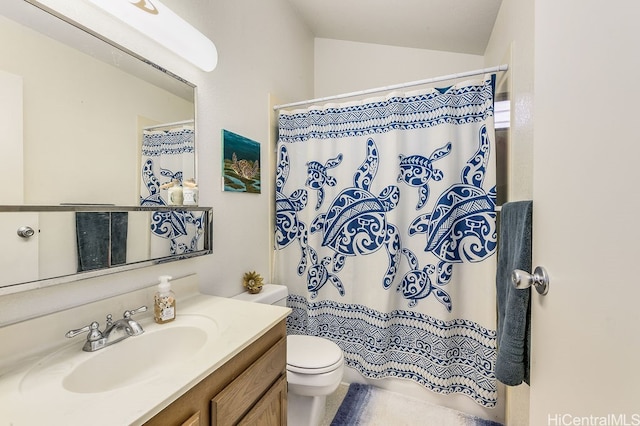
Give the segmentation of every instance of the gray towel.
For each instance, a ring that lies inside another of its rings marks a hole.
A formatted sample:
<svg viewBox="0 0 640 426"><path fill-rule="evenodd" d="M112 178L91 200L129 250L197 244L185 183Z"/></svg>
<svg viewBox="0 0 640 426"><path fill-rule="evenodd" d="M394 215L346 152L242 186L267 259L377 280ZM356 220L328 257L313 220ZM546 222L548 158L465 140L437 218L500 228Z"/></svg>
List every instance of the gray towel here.
<svg viewBox="0 0 640 426"><path fill-rule="evenodd" d="M519 385L524 381L529 384L530 330L530 295L531 289L517 289L512 285L511 276L513 269L520 269L527 272L531 272L532 262L531 257L532 201L517 201L503 204L500 214L500 228L496 282L497 286L498 315L496 377L502 383L512 386Z"/></svg>
<svg viewBox="0 0 640 426"><path fill-rule="evenodd" d="M76 229L78 260L78 272L100 269L126 263L126 243L128 227L128 212L76 212Z"/></svg>
<svg viewBox="0 0 640 426"><path fill-rule="evenodd" d="M111 247L110 266L126 264L128 225L128 212L111 212L111 221L110 225L111 231Z"/></svg>

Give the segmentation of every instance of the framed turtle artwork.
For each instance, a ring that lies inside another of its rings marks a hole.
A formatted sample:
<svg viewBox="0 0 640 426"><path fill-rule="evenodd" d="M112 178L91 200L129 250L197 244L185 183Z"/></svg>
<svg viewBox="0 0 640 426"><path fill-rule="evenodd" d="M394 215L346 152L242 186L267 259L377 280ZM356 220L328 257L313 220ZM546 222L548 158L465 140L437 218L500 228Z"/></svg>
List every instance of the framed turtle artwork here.
<svg viewBox="0 0 640 426"><path fill-rule="evenodd" d="M223 187L224 191L256 193L261 193L260 150L260 144L252 140L240 135L224 129L222 129Z"/></svg>

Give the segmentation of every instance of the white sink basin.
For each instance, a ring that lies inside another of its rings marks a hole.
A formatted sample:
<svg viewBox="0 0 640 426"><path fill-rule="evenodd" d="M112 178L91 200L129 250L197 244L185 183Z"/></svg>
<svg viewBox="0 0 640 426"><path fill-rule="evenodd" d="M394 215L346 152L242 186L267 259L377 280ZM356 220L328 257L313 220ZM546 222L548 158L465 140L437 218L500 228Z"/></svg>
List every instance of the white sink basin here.
<svg viewBox="0 0 640 426"><path fill-rule="evenodd" d="M182 362L202 347L206 341L207 335L203 330L190 326L177 326L169 328L160 329L127 339L107 348L113 350L100 350L94 357L90 358L76 366L63 380L63 387L69 391L79 393L94 393L108 391L134 383L160 372L164 369L171 368L174 363Z"/></svg>
<svg viewBox="0 0 640 426"><path fill-rule="evenodd" d="M64 390L75 393L100 393L114 390L149 379L186 363L203 348L210 339L217 334L217 324L209 318L197 315L185 315L168 324L160 325L152 324L147 326L143 334L131 337L100 350L90 353L81 351L77 346L66 348L43 360L33 369L27 373L21 384L21 391L27 391L38 387L37 383L43 380L51 380L55 375Z"/></svg>

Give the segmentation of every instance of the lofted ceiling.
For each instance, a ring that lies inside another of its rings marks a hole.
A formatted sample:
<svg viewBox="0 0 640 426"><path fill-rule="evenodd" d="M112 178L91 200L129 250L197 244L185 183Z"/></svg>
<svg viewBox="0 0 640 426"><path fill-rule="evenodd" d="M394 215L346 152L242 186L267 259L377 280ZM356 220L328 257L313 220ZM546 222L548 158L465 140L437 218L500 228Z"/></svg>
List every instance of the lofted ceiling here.
<svg viewBox="0 0 640 426"><path fill-rule="evenodd" d="M502 0L313 0L288 0L306 23L316 37L349 41L472 54L483 55L490 37Z"/></svg>

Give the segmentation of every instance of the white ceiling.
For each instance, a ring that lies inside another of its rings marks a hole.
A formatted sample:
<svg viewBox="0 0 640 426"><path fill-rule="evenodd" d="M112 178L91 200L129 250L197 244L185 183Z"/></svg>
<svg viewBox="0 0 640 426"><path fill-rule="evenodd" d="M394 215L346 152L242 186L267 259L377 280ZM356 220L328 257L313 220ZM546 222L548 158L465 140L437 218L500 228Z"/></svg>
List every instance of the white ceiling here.
<svg viewBox="0 0 640 426"><path fill-rule="evenodd" d="M502 0L288 0L299 13L316 37L397 46L483 55L490 37Z"/></svg>

